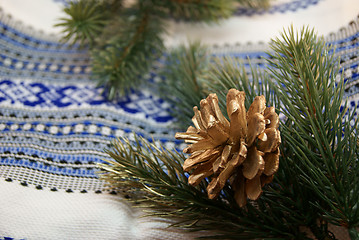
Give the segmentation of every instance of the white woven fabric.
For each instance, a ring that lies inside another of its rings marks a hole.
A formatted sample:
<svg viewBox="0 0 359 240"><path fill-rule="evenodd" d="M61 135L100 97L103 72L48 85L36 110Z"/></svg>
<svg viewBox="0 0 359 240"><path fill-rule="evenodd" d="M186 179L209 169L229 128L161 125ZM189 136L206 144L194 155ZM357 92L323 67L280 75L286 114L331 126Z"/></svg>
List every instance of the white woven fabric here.
<svg viewBox="0 0 359 240"><path fill-rule="evenodd" d="M3 236L10 236L16 239L40 240L41 239L87 239L181 239L191 239L192 237L184 232L172 228L166 230L167 223L155 219L147 218L140 218L141 214L140 209L130 207L126 201L120 197L109 194L98 194L94 193L80 194L71 194L64 192L39 191L29 187L24 187L20 185L1 181L0 186L0 194L7 197L0 197L0 211L1 215L0 228L0 234Z"/></svg>

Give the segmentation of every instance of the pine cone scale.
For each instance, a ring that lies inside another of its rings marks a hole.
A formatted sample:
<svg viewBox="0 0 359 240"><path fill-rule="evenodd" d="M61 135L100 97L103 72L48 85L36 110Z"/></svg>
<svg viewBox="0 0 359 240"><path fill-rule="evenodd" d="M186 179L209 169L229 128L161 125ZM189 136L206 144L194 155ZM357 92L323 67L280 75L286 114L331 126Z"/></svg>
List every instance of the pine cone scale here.
<svg viewBox="0 0 359 240"><path fill-rule="evenodd" d="M279 148L277 152L270 153L266 153L263 158L265 163L264 171L263 173L268 176L270 176L274 174L278 169L279 165Z"/></svg>
<svg viewBox="0 0 359 240"><path fill-rule="evenodd" d="M243 163L243 176L248 179L252 179L253 178L257 175L258 171L262 169L264 170L264 163L263 156L264 154L260 151L257 150L256 147L251 147L249 150L248 148L247 157Z"/></svg>
<svg viewBox="0 0 359 240"><path fill-rule="evenodd" d="M189 177L188 180L189 184L193 185L194 186L198 185L203 179L212 175L213 165L212 167L212 162L204 162L206 163L199 164L199 165L193 172Z"/></svg>
<svg viewBox="0 0 359 240"><path fill-rule="evenodd" d="M240 92L234 89L230 89L227 95L227 109L228 115L230 119L230 132L231 140L234 140L233 141L239 137L240 138L245 138L247 133L247 128L246 111L244 103L245 101L245 96L244 92Z"/></svg>
<svg viewBox="0 0 359 240"><path fill-rule="evenodd" d="M212 139L205 139L201 141L198 141L194 143L190 146L184 149L184 152L187 153L191 153L202 150L212 149L218 146L215 142L212 141Z"/></svg>
<svg viewBox="0 0 359 240"><path fill-rule="evenodd" d="M269 107L265 109L264 115L265 119L269 120L269 122L267 126L267 128L273 128L278 129L279 125L279 116L276 114L275 109L274 107Z"/></svg>
<svg viewBox="0 0 359 240"><path fill-rule="evenodd" d="M224 143L228 140L229 136L223 129L219 124L219 122L216 122L210 126L209 127L207 130L209 136L212 138L213 142L217 144L218 145L220 145Z"/></svg>
<svg viewBox="0 0 359 240"><path fill-rule="evenodd" d="M218 103L218 98L216 94L210 94L209 96L210 100L211 101L209 101L212 108L216 117L220 123L223 127L224 131L228 132L230 126L229 121L225 118L220 109Z"/></svg>
<svg viewBox="0 0 359 240"><path fill-rule="evenodd" d="M264 131L268 138L272 139L272 141L263 141L259 140L258 143L258 149L262 151L263 152L272 152L276 150L277 149L281 142L280 134L278 130L274 128L268 128Z"/></svg>
<svg viewBox="0 0 359 240"><path fill-rule="evenodd" d="M265 119L263 115L259 113L253 113L255 114L251 115L248 121L248 128L247 139L246 141L249 146L252 145L255 140L265 129Z"/></svg>
<svg viewBox="0 0 359 240"><path fill-rule="evenodd" d="M263 114L266 108L265 102L265 97L263 96L256 96L253 102L250 106L248 110L247 115L249 117L256 113L258 113Z"/></svg>
<svg viewBox="0 0 359 240"><path fill-rule="evenodd" d="M203 123L201 112L198 109L196 105L193 109L195 114L193 118L192 117L192 121L197 129L205 130L206 129Z"/></svg>
<svg viewBox="0 0 359 240"><path fill-rule="evenodd" d="M232 147L231 145L226 145L223 150L221 156L215 161L213 165L213 169L214 173L217 173L220 169L224 169L226 165L227 161L228 163L228 158L230 154Z"/></svg>
<svg viewBox="0 0 359 240"><path fill-rule="evenodd" d="M229 161L228 162L225 167L217 177L212 179L211 183L208 185L207 189L209 198L212 199L217 196L219 195L219 193L222 189L227 181L233 173L234 169L240 164L240 160L239 156L233 158Z"/></svg>
<svg viewBox="0 0 359 240"><path fill-rule="evenodd" d="M260 179L260 174L257 174L254 178L250 179L247 180L245 186L246 187L245 190L247 195L249 199L254 200L255 200L259 197L262 192L261 180Z"/></svg>
<svg viewBox="0 0 359 240"><path fill-rule="evenodd" d="M185 132L187 133L177 133L175 134L175 138L180 139L190 140L195 141L199 141L205 139L196 133L191 133Z"/></svg>
<svg viewBox="0 0 359 240"><path fill-rule="evenodd" d="M194 168L198 164L205 162L209 160L218 158L220 151L215 149L208 149L202 152L198 152L198 154L192 154L191 157L186 160L183 166L184 171L188 171L187 172Z"/></svg>

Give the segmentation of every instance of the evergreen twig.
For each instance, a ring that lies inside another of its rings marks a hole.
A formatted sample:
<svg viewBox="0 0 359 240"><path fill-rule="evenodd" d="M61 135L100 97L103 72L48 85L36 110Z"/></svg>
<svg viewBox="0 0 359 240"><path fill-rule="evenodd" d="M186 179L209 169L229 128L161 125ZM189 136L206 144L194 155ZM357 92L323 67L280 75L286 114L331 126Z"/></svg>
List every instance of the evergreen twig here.
<svg viewBox="0 0 359 240"><path fill-rule="evenodd" d="M184 1L174 0L138 0L131 4L124 4L119 0L80 0L71 2L69 6L63 10L68 16L60 19L60 23L55 26L62 27L65 34L63 41L73 43L77 42L84 46L89 46L93 60L92 67L94 75L93 77L100 85L105 87L105 94L110 99L128 94L133 89L139 89L144 76L150 69L153 63L162 53L164 49L163 36L165 22L171 18L188 21L212 23L231 16L236 7L235 0L211 0L207 1L189 0ZM236 0L245 3L253 2L265 5L269 0Z"/></svg>
<svg viewBox="0 0 359 240"><path fill-rule="evenodd" d="M208 69L210 58L206 47L197 42L193 43L190 43L188 47L183 45L176 48L171 52L169 54L166 59L165 65L160 73L164 78L159 87L160 94L162 98L172 105L171 115L175 118L178 126L185 127L191 124L191 119L193 115L193 107L199 104L200 100L206 97L206 88L204 85L204 81L203 76Z"/></svg>
<svg viewBox="0 0 359 240"><path fill-rule="evenodd" d="M99 85L104 85L107 91L109 99L113 99L118 95L124 95L132 89L141 85L142 78L143 73L148 71L155 60L161 56L164 48L160 35L164 30L162 21L153 13L151 8L144 4L140 4L139 10L128 10L122 14L119 25L116 25L121 29L116 29L119 35L115 35L107 40L103 47L92 49L93 64L93 77L99 81Z"/></svg>
<svg viewBox="0 0 359 240"><path fill-rule="evenodd" d="M202 84L218 94L232 87L242 88L250 99L259 94L265 94L269 103L274 105L284 115L280 128L282 139L280 166L272 183L264 188L261 197L255 202L251 202L241 209L234 200L233 191L229 185L224 188L217 200L208 199L205 191L210 179L206 179L197 187L190 186L187 182L187 177L181 166L185 157L180 153L159 148L143 139L137 137L134 144L125 139L114 143L114 147L107 152L114 160L100 166L106 170L101 177L110 182L112 187L132 187L139 197L139 201L152 210L151 214L176 220L173 226L186 227L191 231L205 230L203 238L240 239L308 239L310 233L319 239L337 239L329 230L329 223L347 228L352 239L356 239L359 216L358 204L359 192L357 120L354 111L348 111L343 101L344 81L342 77L339 82L335 82L339 66L333 55L329 55L329 49L322 40L315 35L313 30L305 29L298 33L291 29L283 34L281 40L277 39L271 43L273 52L268 60L270 73L262 73L252 68L252 81L248 81L248 75L235 59L226 59L212 63L207 75L210 80Z"/></svg>
<svg viewBox="0 0 359 240"><path fill-rule="evenodd" d="M234 199L232 191L229 187L221 195L218 200L209 200L206 193L207 181L194 188L187 183L187 177L182 168L185 156L180 153L160 148L140 137L135 136L135 142L130 142L127 138L122 138L114 142L111 150L106 152L114 159L98 166L105 170L100 176L109 182L112 188L127 188L129 192L133 191L136 195L133 201L139 202L141 206L147 208L149 216L157 216L176 220L172 226L184 228L193 231L206 231L202 238L234 239L272 238L276 237L306 239L305 234L301 233L297 227L283 224L288 221L288 213L281 208L282 201L277 199L275 195L266 192L256 205L249 204L244 208L239 208ZM302 218L298 215L295 220L300 222Z"/></svg>
<svg viewBox="0 0 359 240"><path fill-rule="evenodd" d="M302 199L309 204L318 218L332 224L345 227L350 229L358 226L359 218L357 205L359 200L358 183L359 185L358 150L356 129L358 125L358 120L354 120L354 111L348 111L345 102L343 106L344 79L342 77L337 84L335 80L339 70L339 64L334 58L334 54L329 55L329 49L321 38L316 37L313 30L305 28L296 33L292 27L288 32L282 34L282 40L277 39L272 42L273 53L268 61L271 66L272 77L278 82L276 93L280 99L282 112L287 119L281 130L286 149L284 151L292 154L281 161L288 161L296 167L298 172L296 178L297 184L305 186L310 196ZM353 126L350 124L353 119Z"/></svg>

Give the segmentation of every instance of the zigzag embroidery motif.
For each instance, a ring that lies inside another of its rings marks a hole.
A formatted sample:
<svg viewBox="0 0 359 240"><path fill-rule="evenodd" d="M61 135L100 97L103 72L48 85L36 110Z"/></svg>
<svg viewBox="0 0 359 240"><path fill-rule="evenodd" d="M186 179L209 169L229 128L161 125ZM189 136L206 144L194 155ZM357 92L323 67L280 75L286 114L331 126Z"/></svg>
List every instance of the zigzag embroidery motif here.
<svg viewBox="0 0 359 240"><path fill-rule="evenodd" d="M167 122L172 120L172 117L167 113L168 106L160 99L145 92L140 92L135 95L124 97L115 102L109 102L101 94L102 89L87 85L74 85L58 86L50 84L21 81L17 81L5 79L5 80L0 81L0 105L16 105L41 108L70 108L75 107L98 106L104 105L113 107L124 111L131 114L141 113L147 118L152 119L157 122Z"/></svg>

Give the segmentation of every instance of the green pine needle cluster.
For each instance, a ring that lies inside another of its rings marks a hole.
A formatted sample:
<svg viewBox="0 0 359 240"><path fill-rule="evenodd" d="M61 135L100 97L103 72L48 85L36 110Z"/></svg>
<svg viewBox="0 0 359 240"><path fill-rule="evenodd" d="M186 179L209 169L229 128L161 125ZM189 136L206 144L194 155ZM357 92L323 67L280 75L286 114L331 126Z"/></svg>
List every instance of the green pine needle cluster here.
<svg viewBox="0 0 359 240"><path fill-rule="evenodd" d="M68 15L55 26L62 27L65 35L63 40L72 44L78 43L82 46L88 46L91 52L93 77L100 86L104 86L104 94L110 99L128 94L133 89L138 88L143 80L142 76L149 72L153 64L163 53L164 49L163 36L165 32L165 23L171 19L193 22L217 22L222 19L230 17L238 3L255 7L268 5L268 0L211 0L207 1L189 0L141 0L129 2L118 0L81 0L73 1L63 11Z"/></svg>
<svg viewBox="0 0 359 240"><path fill-rule="evenodd" d="M205 85L206 81L203 76L205 72L207 72L210 59L208 58L209 54L207 48L198 42L194 42L188 46L182 45L171 51L167 57L165 65L160 73L160 75L165 79L158 86L161 97L171 104L172 108L170 113L176 120L177 125L183 127L183 128L191 124L191 119L193 115L192 107L198 105L201 99L206 97L207 93Z"/></svg>
<svg viewBox="0 0 359 240"><path fill-rule="evenodd" d="M141 9L147 6L140 6L141 10L131 11L126 17L122 16L116 24L119 28L116 35L108 38L109 40L101 48L93 49L92 54L92 67L93 77L99 81L99 85L105 86L109 99L113 99L118 95L124 96L131 90L142 84L142 75L148 71L155 60L159 58L162 54L164 47L161 39L158 33L164 31L161 20L157 16L150 13L151 10Z"/></svg>
<svg viewBox="0 0 359 240"><path fill-rule="evenodd" d="M260 95L264 95L268 106L279 106L278 98L273 94L274 92L273 82L268 74L257 67L251 65L248 72L241 60L233 57L214 57L211 64L209 65L209 69L206 74L207 86L207 92L216 92L220 101L222 112L226 115L226 96L228 89L235 88L245 92L246 96L245 101L245 107L248 109L256 96Z"/></svg>
<svg viewBox="0 0 359 240"><path fill-rule="evenodd" d="M138 197L134 200L144 203L141 206L151 210L150 214L173 219L177 221L174 226L186 228L191 231L204 231L202 237L208 239L341 239L330 231L332 225L345 228L352 239L358 239L359 215L359 174L358 157L359 151L357 134L358 122L353 111L349 111L343 97L345 79L335 80L339 70L339 63L321 37L317 37L313 30L304 27L299 33L291 28L278 39L271 42L272 51L267 61L270 67L265 71L251 67L250 78L239 61L235 59L213 59L203 71L199 71L202 90L198 92L197 97L207 91L216 92L221 100L228 89L234 87L244 91L249 99L253 99L255 95L264 94L269 104L276 106L276 110L283 115L280 125L282 139L280 165L272 183L263 187L263 192L258 200L249 202L245 207L241 208L236 204L231 187L227 185L216 200L207 199L206 188L211 179L206 179L197 187L190 186L187 182L187 176L181 167L186 157L181 153L161 148L140 137L135 137L135 142L131 142L127 139L119 139L107 153L114 159L99 166L105 170L101 175L114 188L128 188ZM193 72L183 61L178 61L178 68L183 68L183 74L188 74L188 79L183 78L186 84L193 84ZM178 94L177 105L184 104L179 109L190 103L185 94ZM204 50L197 46L198 54L191 52L198 58ZM191 51L176 55L190 58Z"/></svg>
<svg viewBox="0 0 359 240"><path fill-rule="evenodd" d="M119 141L114 141L111 150L106 151L113 160L108 160L106 164L98 164L104 170L100 176L109 183L112 188L119 189L126 187L127 193L134 194L133 201L150 211L148 216L157 216L177 219L173 226L195 231L203 230L208 231L206 238L231 239L251 239L259 237L264 238L271 238L280 236L284 238L304 237L297 226L283 225L291 215L282 211L282 200L277 198L275 193L266 192L256 203L249 204L244 208L239 208L233 197L232 189L226 187L217 200L211 200L207 198L206 188L209 182L207 179L196 187L187 184L187 177L182 168L185 157L182 153L162 148L139 136L135 136L134 141L124 138ZM295 211L294 221L298 224L305 218Z"/></svg>
<svg viewBox="0 0 359 240"><path fill-rule="evenodd" d="M282 112L288 118L282 126L282 134L286 149L290 149L291 153L285 160L291 162L298 167L298 181L312 190L313 198L308 201L322 219L333 224L351 229L357 227L359 222L359 186L358 145L357 136L358 120L355 116L355 109L349 112L346 101L343 106L344 80L335 83L335 78L338 74L337 61L334 60L334 54L329 55L328 50L323 40L317 38L313 32L306 29L301 31L301 35L287 34L282 35L283 40L274 40L271 47L274 51L272 56L274 60L268 60L272 68L272 75L280 87L275 90L280 99Z"/></svg>
<svg viewBox="0 0 359 240"><path fill-rule="evenodd" d="M176 19L183 19L183 20L196 22L198 21L209 22L218 21L219 19L226 18L230 17L235 9L235 0L216 0L200 1L196 1L188 0L190 1L176 0L152 0L153 5L155 5L161 8L166 9L165 11L172 17Z"/></svg>
<svg viewBox="0 0 359 240"><path fill-rule="evenodd" d="M270 1L256 0L236 0L239 5L239 6L244 7L259 8L263 8L265 9L269 7L270 5Z"/></svg>
<svg viewBox="0 0 359 240"><path fill-rule="evenodd" d="M273 94L274 90L269 74L258 68L259 67L250 66L250 72L245 68L241 60L233 57L220 57L211 55L209 51L206 47L198 42L190 43L188 47L183 45L173 50L166 59L166 67L159 73L165 79L159 86L159 90L161 97L171 104L172 108L170 113L176 121L177 127L185 128L187 126L192 124L193 110L193 106L199 107L200 100L206 98L209 93L216 92L218 96L220 108L225 116L227 112L226 107L226 96L228 89L233 88L240 89L246 93L245 106L248 108L257 95L264 95L268 104L274 107L278 105L278 98ZM168 94L169 91L174 94Z"/></svg>
<svg viewBox="0 0 359 240"><path fill-rule="evenodd" d="M155 199L160 200L161 196L166 195L170 195L173 190L182 188L183 187L188 188L188 192L190 193L195 189L186 184L186 178L182 169L183 155L172 151L166 151L149 142L141 137L135 136L135 140L133 143L128 139L123 139L123 141L114 142L112 149L106 152L115 160L108 162L112 165L102 164L100 165L103 169L109 171L103 177L110 182L112 187L117 187L121 188L124 184L130 186L129 191L133 190L145 198L140 201L154 201Z"/></svg>
<svg viewBox="0 0 359 240"><path fill-rule="evenodd" d="M82 47L86 44L92 46L95 44L95 40L101 33L106 25L109 21L115 11L119 9L121 5L121 1L117 1L107 2L103 1L101 2L94 0L90 0L88 1L80 1L76 2L74 1L70 2L68 7L64 8L64 12L66 13L68 17L60 18L61 22L55 25L55 26L63 28L62 32L66 34L62 40L66 42L70 42L72 44L79 43Z"/></svg>

